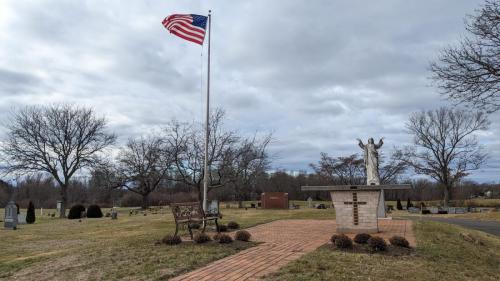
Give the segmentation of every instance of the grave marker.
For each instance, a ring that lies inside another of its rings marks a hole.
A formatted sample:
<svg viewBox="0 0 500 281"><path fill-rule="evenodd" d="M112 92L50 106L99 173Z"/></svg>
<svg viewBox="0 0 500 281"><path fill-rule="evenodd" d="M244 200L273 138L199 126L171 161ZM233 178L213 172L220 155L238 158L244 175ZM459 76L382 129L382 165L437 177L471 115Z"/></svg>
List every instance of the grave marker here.
<svg viewBox="0 0 500 281"><path fill-rule="evenodd" d="M17 228L18 220L17 208L16 204L12 201L10 201L5 208L4 227L10 229L15 229Z"/></svg>

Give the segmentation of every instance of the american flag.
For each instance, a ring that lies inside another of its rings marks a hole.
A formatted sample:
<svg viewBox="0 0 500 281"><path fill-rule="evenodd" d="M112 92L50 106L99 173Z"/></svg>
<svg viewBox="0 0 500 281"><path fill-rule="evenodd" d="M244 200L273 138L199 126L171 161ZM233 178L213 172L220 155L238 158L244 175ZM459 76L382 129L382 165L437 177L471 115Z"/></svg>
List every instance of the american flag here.
<svg viewBox="0 0 500 281"><path fill-rule="evenodd" d="M191 14L176 14L168 16L164 19L162 23L167 30L171 33L186 40L202 45L204 40L207 21L207 17L206 16Z"/></svg>

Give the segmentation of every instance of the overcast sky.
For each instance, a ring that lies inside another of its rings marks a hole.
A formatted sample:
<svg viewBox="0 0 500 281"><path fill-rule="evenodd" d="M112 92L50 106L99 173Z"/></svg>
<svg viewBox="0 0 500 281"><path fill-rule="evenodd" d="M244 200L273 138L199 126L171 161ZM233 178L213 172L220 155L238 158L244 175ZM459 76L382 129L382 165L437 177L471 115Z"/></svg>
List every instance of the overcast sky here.
<svg viewBox="0 0 500 281"><path fill-rule="evenodd" d="M269 149L276 158L273 163L275 169L307 170L309 163L318 161L321 151L337 157L361 152L355 138L386 137L384 150L387 154L395 146L410 144L411 138L404 129L410 112L438 107L447 104L430 84L428 66L444 46L455 43L465 32L463 22L465 15L473 12L482 2L469 0L427 1L229 1L173 1L38 1L0 0L0 119L4 120L10 110L21 106L62 102L90 106L108 118L111 130L117 133L122 144L130 137L146 133L174 118L185 121L202 120L206 73L206 48L170 35L161 24L162 19L173 13L207 14L208 9L213 10L212 55L212 106L226 109L228 127L249 136L255 132L274 132L274 141ZM483 182L500 181L500 112L490 116L492 128L478 137L491 155L487 166L471 175L471 179Z"/></svg>

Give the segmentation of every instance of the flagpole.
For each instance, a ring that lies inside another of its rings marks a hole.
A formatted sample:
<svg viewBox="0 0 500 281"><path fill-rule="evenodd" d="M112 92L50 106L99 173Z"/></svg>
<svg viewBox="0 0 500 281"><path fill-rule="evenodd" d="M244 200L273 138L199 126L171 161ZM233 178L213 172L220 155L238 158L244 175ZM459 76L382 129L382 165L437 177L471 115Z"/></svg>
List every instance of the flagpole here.
<svg viewBox="0 0 500 281"><path fill-rule="evenodd" d="M205 134L205 156L204 167L203 190L203 210L207 212L207 198L208 188L209 172L208 157L209 135L209 120L210 114L209 110L210 98L210 50L211 28L211 10L209 10L208 17L208 53L207 76L207 83L206 106L206 111Z"/></svg>

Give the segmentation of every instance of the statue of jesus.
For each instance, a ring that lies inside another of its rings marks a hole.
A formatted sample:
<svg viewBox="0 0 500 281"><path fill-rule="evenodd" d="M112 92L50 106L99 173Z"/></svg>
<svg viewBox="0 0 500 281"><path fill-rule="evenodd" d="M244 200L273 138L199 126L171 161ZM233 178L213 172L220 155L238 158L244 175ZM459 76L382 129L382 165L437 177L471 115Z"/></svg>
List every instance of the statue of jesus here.
<svg viewBox="0 0 500 281"><path fill-rule="evenodd" d="M369 138L367 143L365 146L360 139L356 139L359 141L359 145L364 151L364 161L366 169L367 185L380 185L380 178L378 168L379 160L377 148L378 150L383 144L383 138L379 140L378 144L375 144L373 138Z"/></svg>

